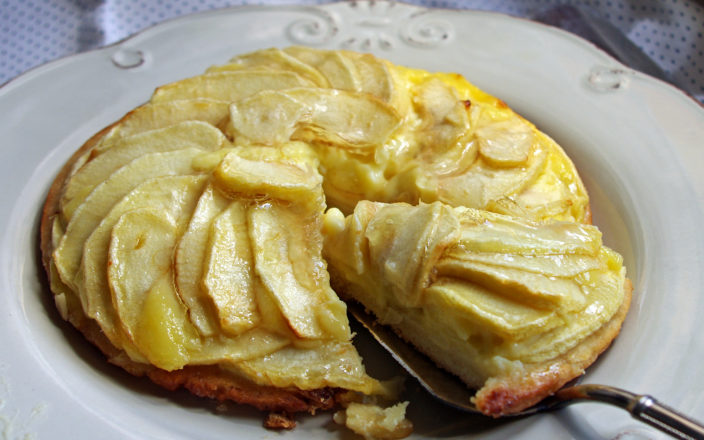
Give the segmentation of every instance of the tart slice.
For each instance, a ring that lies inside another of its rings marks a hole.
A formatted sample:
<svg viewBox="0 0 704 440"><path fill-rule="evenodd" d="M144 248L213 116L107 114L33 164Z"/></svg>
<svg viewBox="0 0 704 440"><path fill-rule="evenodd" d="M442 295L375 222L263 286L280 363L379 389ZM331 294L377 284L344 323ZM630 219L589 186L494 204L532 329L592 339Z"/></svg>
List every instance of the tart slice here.
<svg viewBox="0 0 704 440"><path fill-rule="evenodd" d="M470 387L476 389L475 404L484 414L498 416L514 413L531 406L583 372L610 343L617 334L629 306L631 288L619 255L602 245L600 232L594 226L568 222L536 222L469 208L454 208L438 203L416 205L360 202L352 215L345 218L337 209L326 212L324 255L328 261L334 286L344 298L358 301L439 365L460 377Z"/></svg>

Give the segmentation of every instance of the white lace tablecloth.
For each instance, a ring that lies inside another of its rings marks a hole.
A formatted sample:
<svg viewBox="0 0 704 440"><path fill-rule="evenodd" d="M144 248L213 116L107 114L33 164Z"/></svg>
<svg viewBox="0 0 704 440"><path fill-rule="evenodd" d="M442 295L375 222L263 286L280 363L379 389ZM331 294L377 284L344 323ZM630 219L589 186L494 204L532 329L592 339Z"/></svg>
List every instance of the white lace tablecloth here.
<svg viewBox="0 0 704 440"><path fill-rule="evenodd" d="M96 48L117 41L164 20L195 12L239 5L314 4L325 3L329 0L301 0L297 1L275 0L153 0L0 0L0 84L10 80L28 69L60 57ZM428 7L492 10L522 17L533 17L557 5L574 5L612 23L648 54L660 67L681 84L686 84L688 89L700 102L704 102L704 3L693 0L505 0L412 0L406 2Z"/></svg>

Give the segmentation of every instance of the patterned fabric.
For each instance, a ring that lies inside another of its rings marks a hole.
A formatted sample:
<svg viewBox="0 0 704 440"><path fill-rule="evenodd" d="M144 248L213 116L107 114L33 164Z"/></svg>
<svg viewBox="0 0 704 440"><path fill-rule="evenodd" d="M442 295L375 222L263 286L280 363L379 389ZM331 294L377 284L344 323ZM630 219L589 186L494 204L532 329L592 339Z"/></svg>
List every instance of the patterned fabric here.
<svg viewBox="0 0 704 440"><path fill-rule="evenodd" d="M95 48L121 40L136 32L165 20L195 12L239 5L322 4L330 0L173 0L0 0L0 85L33 67L57 58ZM690 90L700 101L704 102L704 8L698 1L668 0L503 0L412 0L407 2L427 7L491 10L521 17L534 17L561 5L573 5L616 26L641 48L664 70Z"/></svg>

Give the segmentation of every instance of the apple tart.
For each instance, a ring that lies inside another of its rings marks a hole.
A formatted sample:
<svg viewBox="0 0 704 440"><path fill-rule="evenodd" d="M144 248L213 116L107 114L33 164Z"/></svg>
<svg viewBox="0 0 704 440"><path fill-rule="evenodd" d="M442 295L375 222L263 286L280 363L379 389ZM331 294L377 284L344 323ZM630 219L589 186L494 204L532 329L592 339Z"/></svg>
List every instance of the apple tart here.
<svg viewBox="0 0 704 440"><path fill-rule="evenodd" d="M631 286L625 274L621 256L602 244L600 231L594 226L572 222L539 222L463 207L450 207L440 203L412 205L402 203L390 204L362 201L346 219L339 210L331 209L326 213L324 254L336 289L346 299L354 299L373 312L382 324L388 325L441 366L461 378L470 388L479 390L474 399L478 409L487 415L498 416L519 412L545 398L582 373L610 343L618 333L630 303Z"/></svg>
<svg viewBox="0 0 704 440"><path fill-rule="evenodd" d="M367 54L295 47L263 50L239 56L200 75L158 87L149 101L92 137L68 161L50 188L40 225L43 260L58 310L114 363L170 389L184 387L198 395L248 404L269 412L267 427L293 427L290 413L328 409L357 395L389 395L388 387L368 376L352 342L345 304L331 287L327 264L332 264L340 294L361 299L386 322L410 322L419 315L413 341L423 350L423 326L433 325L418 307L426 298L435 298L430 314L446 307L462 338L476 341L456 355L473 366L467 383L479 387L487 377L506 377L525 354L531 367L564 355L616 318L628 299L622 292L607 301L601 281L614 288L624 284L619 258L599 244L590 222L589 199L572 162L556 143L498 99L484 93L457 74L434 73L398 66ZM482 257L464 255L459 240L475 230L464 226L436 234L471 218L498 224L483 240ZM374 408L355 411L397 421L374 435L404 436L410 428L397 407L384 415ZM387 229L368 228L369 221L392 211ZM386 294L406 298L389 309L382 291L392 285ZM456 294L462 280L477 284L468 294ZM452 333L446 329L427 340L429 348L442 345L433 338ZM530 341L531 356L521 352L519 340ZM567 278L548 274L561 270L572 270ZM573 332L561 330L575 316ZM546 221L560 221L559 226L534 226ZM526 242L515 242L517 230L526 235ZM404 227L404 211L415 218ZM496 296L485 291L495 286L502 291ZM324 229L327 235L326 260L323 256ZM571 227L584 242L568 236Z"/></svg>

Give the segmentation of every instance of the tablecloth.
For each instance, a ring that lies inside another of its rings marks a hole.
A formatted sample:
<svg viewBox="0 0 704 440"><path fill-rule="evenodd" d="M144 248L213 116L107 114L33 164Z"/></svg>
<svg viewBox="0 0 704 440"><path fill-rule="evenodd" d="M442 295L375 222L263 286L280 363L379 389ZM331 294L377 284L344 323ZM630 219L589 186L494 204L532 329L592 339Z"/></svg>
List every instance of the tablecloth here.
<svg viewBox="0 0 704 440"><path fill-rule="evenodd" d="M175 1L161 0L152 1L142 0L0 0L0 85L33 67L58 58L103 46L121 40L136 32L165 20L196 12L240 5L315 4L326 3L330 0L179 0ZM614 24L674 79L686 85L690 94L704 103L704 5L698 1L670 0L516 0L493 1L489 0L409 0L404 2L422 6L461 9L492 10L516 16L530 18L558 5L573 5Z"/></svg>

